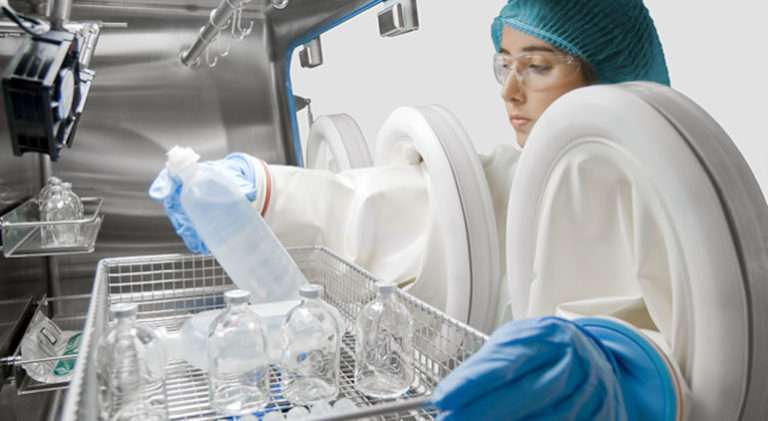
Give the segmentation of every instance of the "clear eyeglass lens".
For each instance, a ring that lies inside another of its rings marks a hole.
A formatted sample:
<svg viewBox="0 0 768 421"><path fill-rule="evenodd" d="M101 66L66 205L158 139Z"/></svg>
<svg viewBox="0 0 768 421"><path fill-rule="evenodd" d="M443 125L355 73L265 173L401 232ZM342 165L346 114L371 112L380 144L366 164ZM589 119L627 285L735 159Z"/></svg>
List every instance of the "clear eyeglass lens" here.
<svg viewBox="0 0 768 421"><path fill-rule="evenodd" d="M579 63L573 57L561 54L545 53L532 53L513 56L497 52L494 56L494 73L497 81L503 86L507 81L510 73L514 73L518 80L528 88L534 90L546 89L573 78L578 73Z"/></svg>

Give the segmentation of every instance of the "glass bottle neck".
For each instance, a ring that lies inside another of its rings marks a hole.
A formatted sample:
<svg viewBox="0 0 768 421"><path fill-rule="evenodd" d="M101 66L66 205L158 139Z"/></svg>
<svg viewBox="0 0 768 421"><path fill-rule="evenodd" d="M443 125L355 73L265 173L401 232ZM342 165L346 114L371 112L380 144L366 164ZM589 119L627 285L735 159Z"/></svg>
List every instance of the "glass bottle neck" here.
<svg viewBox="0 0 768 421"><path fill-rule="evenodd" d="M115 331L118 337L124 337L127 335L129 335L136 320L136 315L130 316L125 315L116 317L115 322Z"/></svg>
<svg viewBox="0 0 768 421"><path fill-rule="evenodd" d="M394 293L390 292L379 292L377 295L377 299L380 301L388 301L393 300L394 296Z"/></svg>
<svg viewBox="0 0 768 421"><path fill-rule="evenodd" d="M135 322L136 320L136 316L134 315L129 316L127 315L123 315L125 316L120 316L116 317L116 323L119 324L131 324Z"/></svg>
<svg viewBox="0 0 768 421"><path fill-rule="evenodd" d="M228 310L228 311L234 313L238 313L243 311L247 309L248 303L246 302L229 302L228 304L227 302Z"/></svg>

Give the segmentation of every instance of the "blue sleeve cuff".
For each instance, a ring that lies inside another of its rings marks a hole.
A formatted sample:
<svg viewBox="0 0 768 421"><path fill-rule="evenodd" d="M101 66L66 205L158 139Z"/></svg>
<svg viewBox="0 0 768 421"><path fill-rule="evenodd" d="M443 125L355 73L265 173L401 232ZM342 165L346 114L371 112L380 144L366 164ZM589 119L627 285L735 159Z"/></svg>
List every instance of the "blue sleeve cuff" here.
<svg viewBox="0 0 768 421"><path fill-rule="evenodd" d="M230 171L232 176L247 199L252 202L256 200L258 196L257 172L253 165L253 161L249 155L237 152L228 155L221 161L225 163L224 168Z"/></svg>
<svg viewBox="0 0 768 421"><path fill-rule="evenodd" d="M666 361L655 347L642 335L630 326L605 318L581 318L573 321L578 325L588 331L615 360L617 373L629 420L650 420L671 421L677 418L679 398L677 394L673 375Z"/></svg>

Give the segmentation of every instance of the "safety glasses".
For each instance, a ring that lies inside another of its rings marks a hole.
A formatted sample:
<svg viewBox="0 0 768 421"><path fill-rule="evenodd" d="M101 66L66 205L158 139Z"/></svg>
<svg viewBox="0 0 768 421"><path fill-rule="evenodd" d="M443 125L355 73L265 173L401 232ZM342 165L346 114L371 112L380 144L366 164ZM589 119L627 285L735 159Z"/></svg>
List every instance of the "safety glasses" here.
<svg viewBox="0 0 768 421"><path fill-rule="evenodd" d="M567 54L543 52L528 52L515 55L496 53L493 58L493 66L496 79L502 86L506 84L510 75L514 75L520 83L530 90L545 90L571 80L580 74L581 62L575 57Z"/></svg>

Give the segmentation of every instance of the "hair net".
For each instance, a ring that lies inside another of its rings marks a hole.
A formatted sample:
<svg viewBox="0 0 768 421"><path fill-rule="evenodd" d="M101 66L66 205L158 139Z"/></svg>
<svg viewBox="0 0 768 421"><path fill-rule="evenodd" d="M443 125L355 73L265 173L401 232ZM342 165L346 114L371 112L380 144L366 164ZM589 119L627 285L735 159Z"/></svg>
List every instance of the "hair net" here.
<svg viewBox="0 0 768 421"><path fill-rule="evenodd" d="M641 0L509 0L492 23L492 36L497 52L500 48L503 27L507 26L540 39L565 52L581 58L592 66L600 83L617 83L636 80L644 80L669 85L670 81L661 43L652 18Z"/></svg>

